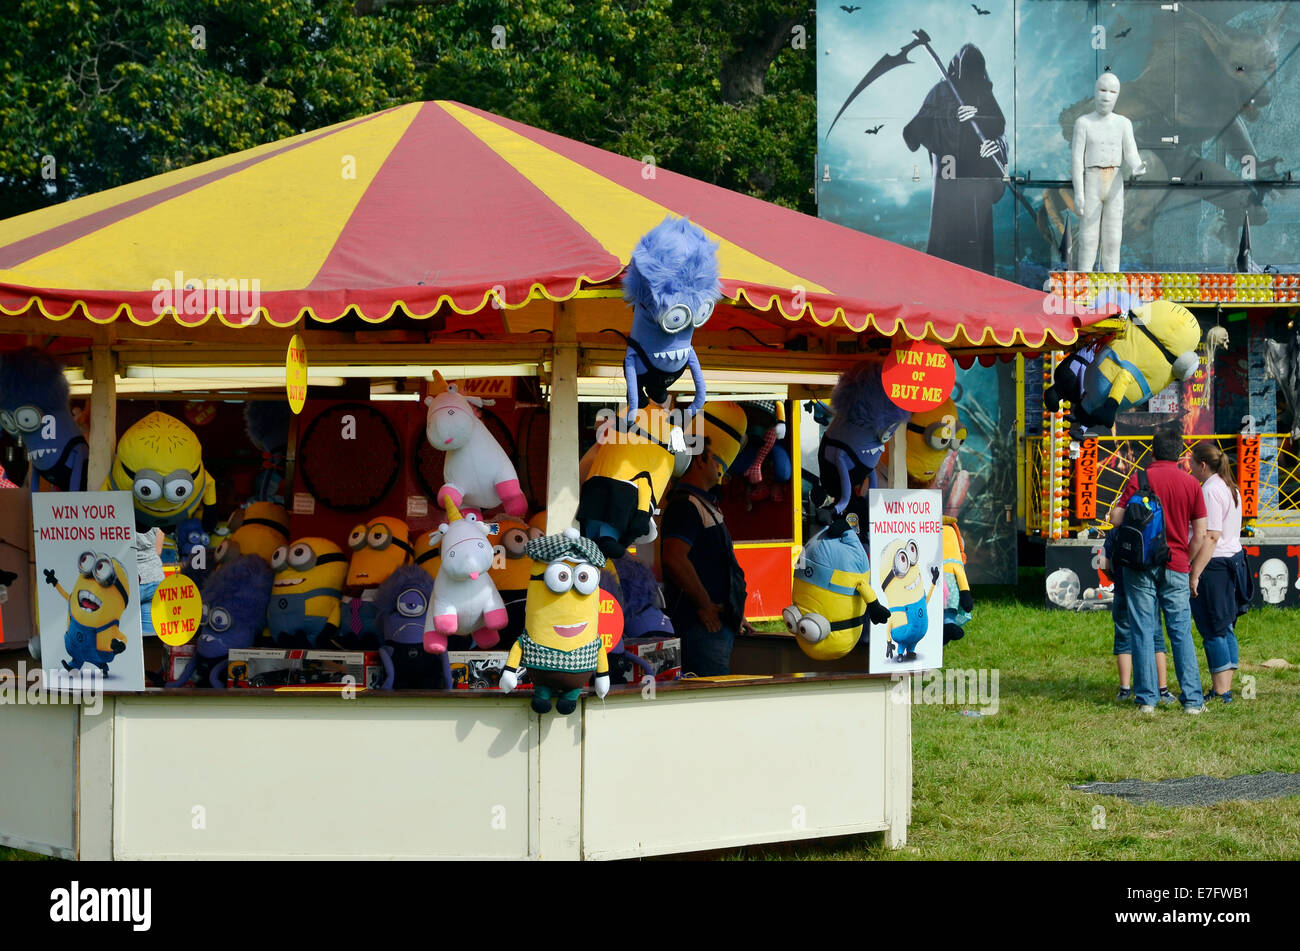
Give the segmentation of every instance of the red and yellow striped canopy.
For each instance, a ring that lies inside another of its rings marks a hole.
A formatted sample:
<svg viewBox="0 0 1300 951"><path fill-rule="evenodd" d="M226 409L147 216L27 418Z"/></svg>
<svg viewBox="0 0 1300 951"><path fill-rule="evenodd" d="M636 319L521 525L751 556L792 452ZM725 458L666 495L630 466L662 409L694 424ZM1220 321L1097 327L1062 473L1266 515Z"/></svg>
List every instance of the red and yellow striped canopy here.
<svg viewBox="0 0 1300 951"><path fill-rule="evenodd" d="M786 318L953 344L1032 348L1074 343L1080 319L1048 312L1043 294L820 220L452 102L440 101L405 105L0 222L0 309L9 314L37 311L57 321L80 312L102 324L122 316L146 326L169 316L193 326L214 318L236 327L251 318L220 308L195 312L167 293L187 286L256 288L259 315L278 327L295 323L306 313L327 324L354 308L366 321L378 323L401 311L420 319L447 305L460 314L475 314L499 295L510 309L540 297L562 301L617 280L640 236L670 213L688 217L718 240L723 293L739 305Z"/></svg>

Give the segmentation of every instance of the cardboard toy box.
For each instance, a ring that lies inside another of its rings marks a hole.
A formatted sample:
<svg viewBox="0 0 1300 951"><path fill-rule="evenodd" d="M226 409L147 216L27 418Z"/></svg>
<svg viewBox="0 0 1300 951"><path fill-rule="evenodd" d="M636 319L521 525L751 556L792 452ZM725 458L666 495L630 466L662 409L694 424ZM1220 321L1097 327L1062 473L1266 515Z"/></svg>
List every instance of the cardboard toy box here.
<svg viewBox="0 0 1300 951"><path fill-rule="evenodd" d="M384 682L384 670L377 652L262 649L231 649L227 671L228 686L234 688L267 689L355 686L360 689L378 689Z"/></svg>
<svg viewBox="0 0 1300 951"><path fill-rule="evenodd" d="M682 669L680 638L641 637L643 638L624 638L627 652L636 655L649 665L657 682L671 681L676 679L681 675ZM632 664L633 682L638 682L647 673L640 665Z"/></svg>
<svg viewBox="0 0 1300 951"><path fill-rule="evenodd" d="M166 668L165 675L167 683L175 682L184 673L186 668L195 657L196 647L193 641L182 645L175 645L166 647Z"/></svg>
<svg viewBox="0 0 1300 951"><path fill-rule="evenodd" d="M499 689L500 678L505 666L508 654L504 651L449 651L448 656L454 689ZM531 689L532 685L526 669L520 667L518 688Z"/></svg>

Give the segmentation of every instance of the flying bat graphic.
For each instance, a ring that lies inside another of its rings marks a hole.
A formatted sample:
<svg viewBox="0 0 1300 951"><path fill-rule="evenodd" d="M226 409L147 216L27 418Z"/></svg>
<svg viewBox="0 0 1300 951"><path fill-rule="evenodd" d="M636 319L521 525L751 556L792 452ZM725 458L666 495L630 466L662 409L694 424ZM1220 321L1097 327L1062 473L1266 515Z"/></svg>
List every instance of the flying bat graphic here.
<svg viewBox="0 0 1300 951"><path fill-rule="evenodd" d="M847 14L851 14L856 11L862 8L859 6L853 6L841 5L840 8L842 10Z"/></svg>
<svg viewBox="0 0 1300 951"><path fill-rule="evenodd" d="M1114 34L1115 39L1126 37L1131 31L1131 27L1130 27Z"/></svg>
<svg viewBox="0 0 1300 951"><path fill-rule="evenodd" d="M976 4L972 3L971 5L978 15L990 15L990 11L979 8Z"/></svg>
<svg viewBox="0 0 1300 951"><path fill-rule="evenodd" d="M883 128L883 124L879 124L872 128L865 130L865 134L877 134Z"/></svg>

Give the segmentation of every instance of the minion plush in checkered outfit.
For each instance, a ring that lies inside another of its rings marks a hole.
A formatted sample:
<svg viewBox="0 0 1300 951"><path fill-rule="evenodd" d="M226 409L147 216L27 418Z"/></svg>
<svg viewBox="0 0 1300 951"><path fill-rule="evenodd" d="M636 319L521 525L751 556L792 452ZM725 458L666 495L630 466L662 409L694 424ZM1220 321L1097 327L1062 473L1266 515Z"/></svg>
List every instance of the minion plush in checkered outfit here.
<svg viewBox="0 0 1300 951"><path fill-rule="evenodd" d="M605 697L610 685L608 658L598 630L600 575L606 559L596 544L569 528L561 534L532 539L525 547L525 554L536 563L527 591L524 631L511 649L499 685L507 693L517 685L520 666L530 671L534 685L532 708L540 714L551 712L553 696L559 714L573 713L582 689L595 673L596 696Z"/></svg>

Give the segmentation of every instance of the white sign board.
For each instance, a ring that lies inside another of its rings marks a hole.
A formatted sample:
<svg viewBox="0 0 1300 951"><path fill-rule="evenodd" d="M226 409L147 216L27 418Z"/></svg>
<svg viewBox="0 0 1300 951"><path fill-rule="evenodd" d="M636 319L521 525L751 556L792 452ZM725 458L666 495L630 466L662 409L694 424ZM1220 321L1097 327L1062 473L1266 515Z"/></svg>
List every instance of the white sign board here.
<svg viewBox="0 0 1300 951"><path fill-rule="evenodd" d="M898 490L874 489L869 492L871 582L881 603L891 611L889 624L871 625L869 669L872 673L908 672L943 667L942 496L938 490Z"/></svg>
<svg viewBox="0 0 1300 951"><path fill-rule="evenodd" d="M104 689L122 691L142 691L145 684L137 558L135 551L135 517L130 491L32 493L32 504L41 659L48 688L81 683L81 678L97 678Z"/></svg>

